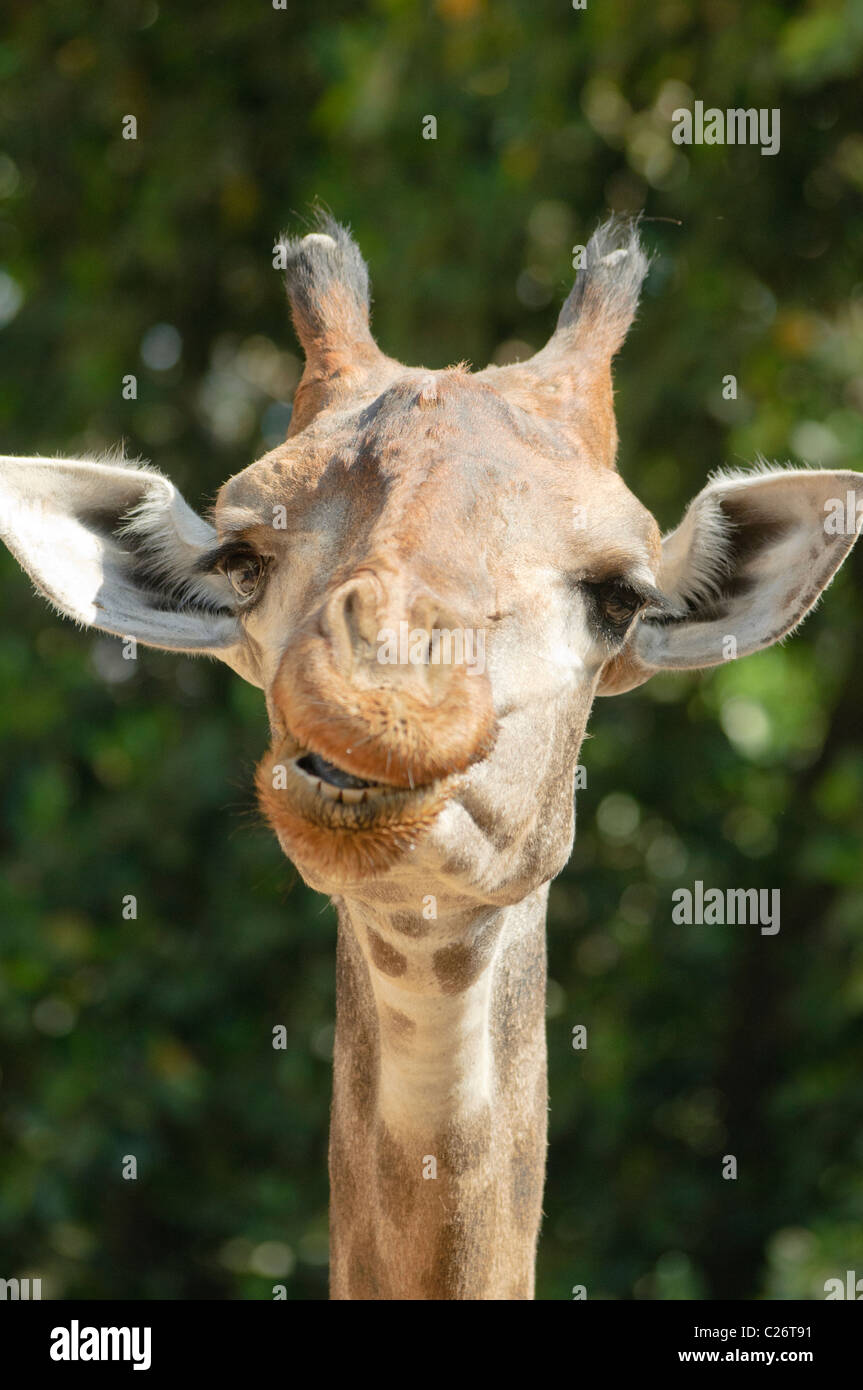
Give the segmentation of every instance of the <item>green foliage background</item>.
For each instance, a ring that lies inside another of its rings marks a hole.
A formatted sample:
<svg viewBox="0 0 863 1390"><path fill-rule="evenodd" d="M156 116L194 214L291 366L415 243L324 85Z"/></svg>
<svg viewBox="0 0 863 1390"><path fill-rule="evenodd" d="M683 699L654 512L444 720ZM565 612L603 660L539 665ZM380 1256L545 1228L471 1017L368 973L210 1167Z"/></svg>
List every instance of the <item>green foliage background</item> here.
<svg viewBox="0 0 863 1390"><path fill-rule="evenodd" d="M270 0L6 2L0 61L0 432L6 452L78 455L119 443L167 471L196 505L281 436L299 364L271 244L320 198L353 227L373 271L376 332L385 350L414 363L499 360L544 343L572 277L571 253L608 209L643 210L656 264L616 376L623 475L668 529L713 467L766 458L859 468L863 447L863 135L860 130L863 6L860 1L592 0L579 12L565 0L383 0L272 7ZM302 885L255 814L249 775L267 740L262 696L216 665L142 651L131 676L112 639L84 633L48 612L7 553L0 556L0 854L0 1275L42 1275L45 1297L269 1298L277 1281L296 1299L326 1296L326 1140L333 1010L333 911ZM822 1297L824 1278L863 1268L863 905L860 668L862 555L842 570L823 606L789 644L706 675L672 675L594 709L575 855L552 892L550 920L551 1157L539 1265L539 1297L670 1298ZM699 877L708 885L782 888L782 932L670 925L670 890ZM781 109L781 151L672 145L670 111L694 101ZM160 370L152 362L160 323L180 333L180 360ZM589 1026L588 1052L571 1049L574 1024ZM738 1181L721 1180L723 1154L737 1155ZM138 401L122 400L121 378L138 375ZM138 1182L120 1178L125 1154L138 1156ZM137 141L120 138L124 114L138 117ZM275 1023L288 1026L288 1050L270 1046ZM138 920L122 920L121 900L137 895ZM426 114L438 117L437 141L420 138ZM738 400L721 398L726 374L739 379Z"/></svg>

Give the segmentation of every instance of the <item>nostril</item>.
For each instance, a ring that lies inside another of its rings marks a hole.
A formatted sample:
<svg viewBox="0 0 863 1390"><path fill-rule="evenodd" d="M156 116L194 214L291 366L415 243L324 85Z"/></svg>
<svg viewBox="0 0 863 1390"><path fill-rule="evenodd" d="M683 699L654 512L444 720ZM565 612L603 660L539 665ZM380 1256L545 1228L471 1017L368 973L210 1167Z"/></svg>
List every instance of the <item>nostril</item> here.
<svg viewBox="0 0 863 1390"><path fill-rule="evenodd" d="M358 595L355 588L348 591L344 599L343 606L343 612L346 623L350 626L355 623L359 607Z"/></svg>
<svg viewBox="0 0 863 1390"><path fill-rule="evenodd" d="M325 607L320 625L323 634L331 643L336 661L345 669L349 669L353 660L367 660L374 654L377 626L377 596L372 580L360 577L343 585L330 597Z"/></svg>
<svg viewBox="0 0 863 1390"><path fill-rule="evenodd" d="M356 588L352 588L345 594L341 603L340 618L347 636L351 651L356 654L363 644L362 621L362 604L360 596Z"/></svg>

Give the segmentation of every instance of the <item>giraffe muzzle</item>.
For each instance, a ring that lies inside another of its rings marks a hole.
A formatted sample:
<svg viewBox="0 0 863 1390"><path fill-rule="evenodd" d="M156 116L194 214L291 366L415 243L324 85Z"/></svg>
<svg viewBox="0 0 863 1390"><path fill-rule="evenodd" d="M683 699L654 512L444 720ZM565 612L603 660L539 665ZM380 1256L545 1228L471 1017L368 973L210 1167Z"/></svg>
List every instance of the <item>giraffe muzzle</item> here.
<svg viewBox="0 0 863 1390"><path fill-rule="evenodd" d="M386 667L363 665L345 670L326 641L313 631L301 635L286 652L274 682L272 696L283 726L290 729L304 753L322 760L303 769L319 777L322 783L350 790L364 790L363 783L412 791L465 770L491 753L497 732L489 680L485 674L472 676L463 665L449 670L439 687L429 688L422 673L392 675Z"/></svg>

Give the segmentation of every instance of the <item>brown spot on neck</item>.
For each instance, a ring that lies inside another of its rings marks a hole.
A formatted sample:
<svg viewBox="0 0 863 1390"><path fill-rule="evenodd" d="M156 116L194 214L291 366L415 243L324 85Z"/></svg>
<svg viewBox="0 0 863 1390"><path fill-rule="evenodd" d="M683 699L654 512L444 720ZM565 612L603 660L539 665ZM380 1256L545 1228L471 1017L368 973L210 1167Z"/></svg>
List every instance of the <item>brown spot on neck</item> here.
<svg viewBox="0 0 863 1390"><path fill-rule="evenodd" d="M372 928L368 926L367 934L372 961L377 968L384 974L391 977L397 977L403 975L407 969L407 960L405 956L394 948Z"/></svg>
<svg viewBox="0 0 863 1390"><path fill-rule="evenodd" d="M417 914L401 911L390 914L389 923L393 930L410 937L419 938L428 934L433 924L433 920L428 920Z"/></svg>
<svg viewBox="0 0 863 1390"><path fill-rule="evenodd" d="M385 1006L383 1014L383 1022L391 1040L398 1041L406 1040L416 1032L416 1021L403 1013L389 1006Z"/></svg>
<svg viewBox="0 0 863 1390"><path fill-rule="evenodd" d="M500 919L496 918L480 930L472 941L465 943L456 943L436 951L433 957L433 965L436 976L444 993L453 994L462 992L472 985L490 962L495 944L500 931Z"/></svg>

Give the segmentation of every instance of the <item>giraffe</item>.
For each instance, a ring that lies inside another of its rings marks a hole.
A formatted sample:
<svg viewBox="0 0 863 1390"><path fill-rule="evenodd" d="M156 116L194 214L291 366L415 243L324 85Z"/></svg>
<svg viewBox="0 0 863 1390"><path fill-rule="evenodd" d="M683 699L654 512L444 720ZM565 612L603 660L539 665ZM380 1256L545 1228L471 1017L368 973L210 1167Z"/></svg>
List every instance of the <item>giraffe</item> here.
<svg viewBox="0 0 863 1390"><path fill-rule="evenodd" d="M546 1154L545 919L549 884L567 860L574 837L574 773L592 700L637 688L656 671L710 667L759 650L790 633L809 611L848 553L857 532L825 525L825 511L858 482L856 472L761 467L713 475L666 537L617 472L611 364L632 322L648 264L635 223L615 218L597 228L548 344L523 363L486 368L410 369L383 354L370 333L368 270L349 232L327 216L310 235L283 241L288 293L305 363L286 440L223 484L210 517L200 517L157 469L114 457L86 460L4 457L0 462L0 533L38 589L60 612L82 624L161 648L217 657L264 693L272 738L255 774L260 803L287 857L337 907L337 1000L330 1144L332 1298L368 1300L532 1298Z"/></svg>

